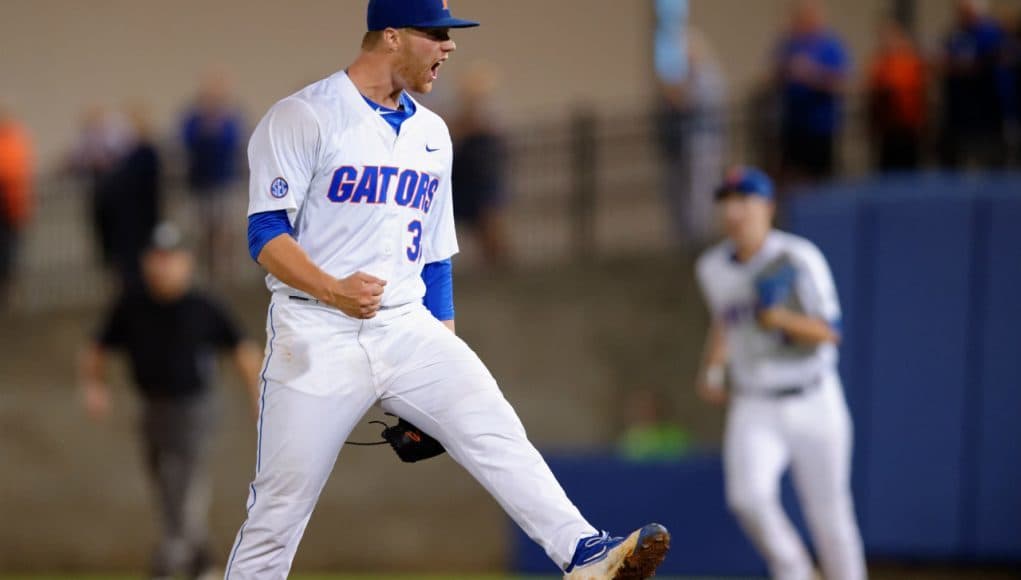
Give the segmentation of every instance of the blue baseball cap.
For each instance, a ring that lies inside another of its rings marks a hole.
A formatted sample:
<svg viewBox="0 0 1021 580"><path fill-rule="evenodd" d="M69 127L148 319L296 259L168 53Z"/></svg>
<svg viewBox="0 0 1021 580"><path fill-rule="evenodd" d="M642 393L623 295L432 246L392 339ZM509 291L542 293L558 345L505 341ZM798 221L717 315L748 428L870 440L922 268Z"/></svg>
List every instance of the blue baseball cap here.
<svg viewBox="0 0 1021 580"><path fill-rule="evenodd" d="M449 7L449 0L369 0L367 14L368 31L378 31L390 28L463 28L479 26L478 22L471 21L452 17Z"/></svg>
<svg viewBox="0 0 1021 580"><path fill-rule="evenodd" d="M758 196L768 199L773 199L774 191L772 182L766 173L756 168L751 167L737 166L728 171L722 184L716 190L714 198L718 201L732 194L747 196Z"/></svg>

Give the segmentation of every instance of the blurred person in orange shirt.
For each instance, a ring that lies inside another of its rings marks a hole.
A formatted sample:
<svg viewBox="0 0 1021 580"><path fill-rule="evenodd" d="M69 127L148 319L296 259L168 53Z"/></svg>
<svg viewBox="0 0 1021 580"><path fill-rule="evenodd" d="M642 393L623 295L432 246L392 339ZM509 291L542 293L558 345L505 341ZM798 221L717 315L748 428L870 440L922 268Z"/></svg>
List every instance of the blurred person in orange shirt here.
<svg viewBox="0 0 1021 580"><path fill-rule="evenodd" d="M926 123L926 68L923 60L910 37L900 24L892 21L886 24L882 31L879 48L871 64L868 80L870 126L878 169L882 171L912 169L919 166L923 133Z"/></svg>
<svg viewBox="0 0 1021 580"><path fill-rule="evenodd" d="M31 184L34 163L31 143L26 129L4 108L0 105L0 307L5 307L8 302L13 276L19 233L26 226L31 215L33 202Z"/></svg>

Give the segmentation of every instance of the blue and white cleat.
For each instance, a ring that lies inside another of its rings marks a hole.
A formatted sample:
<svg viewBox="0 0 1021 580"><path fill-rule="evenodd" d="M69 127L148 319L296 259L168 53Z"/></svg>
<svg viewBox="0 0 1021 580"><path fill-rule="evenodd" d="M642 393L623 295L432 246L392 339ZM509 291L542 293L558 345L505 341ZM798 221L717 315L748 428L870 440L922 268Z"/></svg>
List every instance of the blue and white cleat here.
<svg viewBox="0 0 1021 580"><path fill-rule="evenodd" d="M669 548L670 536L666 528L660 524L652 523L638 529L626 538L609 536L606 532L580 540L572 560L565 571L564 580L643 580L654 576L656 569L663 561Z"/></svg>

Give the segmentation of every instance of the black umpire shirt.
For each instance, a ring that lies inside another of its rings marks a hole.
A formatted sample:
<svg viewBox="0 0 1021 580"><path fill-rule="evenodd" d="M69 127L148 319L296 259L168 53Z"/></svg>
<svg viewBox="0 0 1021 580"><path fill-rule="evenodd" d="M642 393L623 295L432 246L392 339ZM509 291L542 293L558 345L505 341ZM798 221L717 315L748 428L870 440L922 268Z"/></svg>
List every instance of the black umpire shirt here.
<svg viewBox="0 0 1021 580"><path fill-rule="evenodd" d="M223 308L197 291L191 291L174 302L165 303L157 302L144 292L138 291L122 295L101 327L97 341L105 348L122 350L128 355L137 386L147 398L182 398L201 394L208 389L215 367L217 351L236 348L242 339L240 331Z"/></svg>

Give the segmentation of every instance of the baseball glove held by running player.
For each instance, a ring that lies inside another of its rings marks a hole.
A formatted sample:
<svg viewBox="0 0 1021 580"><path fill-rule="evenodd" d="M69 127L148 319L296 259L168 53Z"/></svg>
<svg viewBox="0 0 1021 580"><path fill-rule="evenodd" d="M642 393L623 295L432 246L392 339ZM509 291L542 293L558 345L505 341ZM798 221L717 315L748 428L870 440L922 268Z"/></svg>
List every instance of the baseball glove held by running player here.
<svg viewBox="0 0 1021 580"><path fill-rule="evenodd" d="M786 256L782 256L766 266L756 278L754 283L758 301L757 308L765 309L782 306L799 312L803 310L794 292L794 288L797 272L790 259Z"/></svg>
<svg viewBox="0 0 1021 580"><path fill-rule="evenodd" d="M412 463L431 458L444 453L445 449L438 441L422 431L411 423L398 417L398 423L392 426L388 426L382 431L381 436L393 449L402 462Z"/></svg>

